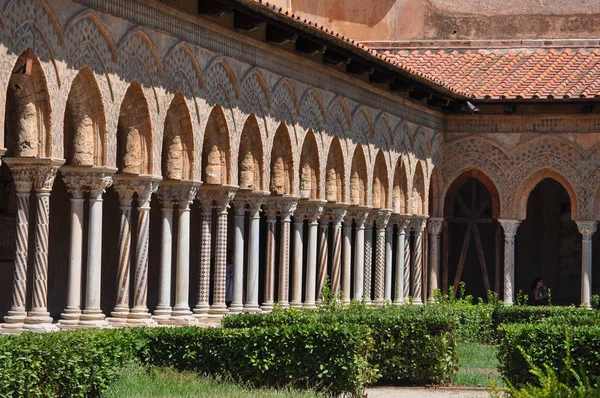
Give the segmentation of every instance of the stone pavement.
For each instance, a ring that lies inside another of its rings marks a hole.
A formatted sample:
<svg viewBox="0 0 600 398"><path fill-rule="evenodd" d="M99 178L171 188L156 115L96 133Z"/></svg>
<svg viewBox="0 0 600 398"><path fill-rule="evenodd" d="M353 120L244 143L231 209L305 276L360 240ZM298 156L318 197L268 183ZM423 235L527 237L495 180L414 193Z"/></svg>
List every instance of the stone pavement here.
<svg viewBox="0 0 600 398"><path fill-rule="evenodd" d="M429 388L407 387L377 387L373 388L369 388L366 390L368 398L489 398L491 395L487 392L485 388L459 388L449 387Z"/></svg>

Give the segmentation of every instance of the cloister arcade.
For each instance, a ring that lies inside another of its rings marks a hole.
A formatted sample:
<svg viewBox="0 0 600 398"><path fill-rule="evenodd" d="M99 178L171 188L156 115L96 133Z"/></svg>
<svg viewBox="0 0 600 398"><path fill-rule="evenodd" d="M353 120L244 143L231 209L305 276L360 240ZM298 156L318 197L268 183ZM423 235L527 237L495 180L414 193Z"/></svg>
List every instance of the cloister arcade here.
<svg viewBox="0 0 600 398"><path fill-rule="evenodd" d="M564 290L564 302L590 303L593 235L600 212L598 147L568 140L568 135L515 132L519 144L483 134L444 131L443 114L384 95L377 105L367 88L342 79L329 85L285 74L248 63L231 48L216 52L167 30L147 30L113 11L109 16L70 1L1 1L0 74L0 138L6 148L0 170L0 310L5 316L0 331L151 324L192 324L205 317L245 311L269 311L275 306L315 309L327 280L344 304L355 298L371 304L421 302L432 299L434 290L463 279L486 288L475 290L478 296L494 289L510 305L516 290L548 261L533 260L528 250L546 251L546 246L535 246L517 234L518 225L537 211L528 201L551 200L544 193L561 191L555 215L575 248L569 249L583 260L578 274L568 265L569 284L582 277L581 291ZM464 257L460 249L465 228L477 228L474 245L467 242ZM226 299L227 263L233 263L231 302ZM530 221L523 222L527 235L536 236ZM68 12L55 16L57 8L68 5ZM561 264L553 263L552 273L561 272ZM484 270L489 279L471 275Z"/></svg>

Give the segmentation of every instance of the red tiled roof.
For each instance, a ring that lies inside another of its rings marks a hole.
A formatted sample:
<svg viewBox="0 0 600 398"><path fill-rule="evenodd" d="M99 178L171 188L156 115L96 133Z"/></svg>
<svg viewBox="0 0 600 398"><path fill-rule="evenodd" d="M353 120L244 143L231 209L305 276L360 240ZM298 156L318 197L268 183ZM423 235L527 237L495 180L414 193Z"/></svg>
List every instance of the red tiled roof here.
<svg viewBox="0 0 600 398"><path fill-rule="evenodd" d="M562 49L499 49L471 50L467 49L447 50L402 49L380 51L383 55L408 69L419 71L423 76L433 76L443 81L453 92L464 92L471 97L479 99L559 99L582 98L600 98L600 49L580 49L564 48Z"/></svg>

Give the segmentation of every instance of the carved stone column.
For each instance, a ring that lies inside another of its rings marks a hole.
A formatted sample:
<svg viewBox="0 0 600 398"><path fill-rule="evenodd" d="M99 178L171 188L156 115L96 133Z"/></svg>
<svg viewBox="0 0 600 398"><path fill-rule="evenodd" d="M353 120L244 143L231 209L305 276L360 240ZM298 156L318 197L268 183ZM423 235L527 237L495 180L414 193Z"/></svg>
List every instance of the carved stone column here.
<svg viewBox="0 0 600 398"><path fill-rule="evenodd" d="M330 219L324 213L319 223L319 260L317 280L317 293L316 291L317 302L322 302L322 296L327 276L328 260L328 241L329 225Z"/></svg>
<svg viewBox="0 0 600 398"><path fill-rule="evenodd" d="M211 196L204 194L201 189L197 195L200 204L201 218L200 258L199 262L197 303L193 311L195 318L206 317L210 308L209 302L210 288L210 274L212 246L212 216L213 202Z"/></svg>
<svg viewBox="0 0 600 398"><path fill-rule="evenodd" d="M352 247L351 243L352 225L353 217L347 212L343 222L342 233L343 248L342 259L342 303L347 304L351 302L351 265Z"/></svg>
<svg viewBox="0 0 600 398"><path fill-rule="evenodd" d="M434 291L439 288L440 262L440 236L443 225L443 218L439 217L431 217L428 221L428 230L430 238L430 254L429 258L430 266L430 271L428 301L430 302L434 302Z"/></svg>
<svg viewBox="0 0 600 398"><path fill-rule="evenodd" d="M193 181L165 181L163 184L172 186L178 205L178 222L176 276L175 303L172 311L170 320L174 323L187 325L192 324L196 321L190 308L189 299L190 263L190 205L196 196L200 183Z"/></svg>
<svg viewBox="0 0 600 398"><path fill-rule="evenodd" d="M27 288L28 258L29 222L29 200L33 183L33 177L31 168L30 159L12 158L8 158L4 160L11 171L16 190L16 239L14 261L14 275L12 291L12 302L11 309L4 318L4 322L1 326L5 332L18 332L22 330L24 321L27 316L26 308Z"/></svg>
<svg viewBox="0 0 600 398"><path fill-rule="evenodd" d="M374 304L383 304L385 297L385 278L386 256L386 229L391 213L389 210L380 209L375 211L376 217L376 234L377 238L375 246L375 262L374 285Z"/></svg>
<svg viewBox="0 0 600 398"><path fill-rule="evenodd" d="M411 235L413 228L413 215L406 215L406 220L408 223L406 230L405 236L404 255L404 302L409 304L411 293L411 273L415 273L414 272L413 264L411 264L412 255L411 244Z"/></svg>
<svg viewBox="0 0 600 398"><path fill-rule="evenodd" d="M209 314L219 317L228 312L225 301L226 295L226 277L227 255L227 220L229 204L233 199L238 188L233 186L219 185L213 186L205 186L198 192L206 198L203 200L212 199L216 212L216 217L215 256L215 260L213 284L213 302L209 310Z"/></svg>
<svg viewBox="0 0 600 398"><path fill-rule="evenodd" d="M590 308L591 304L592 276L592 237L597 228L597 221L582 221L578 220L576 223L579 231L582 235L583 238L582 243L582 260L581 283L581 308Z"/></svg>
<svg viewBox="0 0 600 398"><path fill-rule="evenodd" d="M316 309L316 304L317 265L318 247L317 241L318 233L318 220L322 213L323 209L324 201L316 200L301 200L298 211L306 217L308 221L308 246L307 250L305 298L303 305L303 309Z"/></svg>
<svg viewBox="0 0 600 398"><path fill-rule="evenodd" d="M147 305L148 277L148 265L150 214L150 208L151 196L158 188L160 177L145 175L139 175L136 180L135 189L138 196L138 216L137 233L136 264L134 276L134 288L133 307L131 308L127 322L133 325L139 325L144 324L148 325L156 323L151 317Z"/></svg>
<svg viewBox="0 0 600 398"><path fill-rule="evenodd" d="M396 261L395 290L394 299L394 304L398 305L405 302L405 297L409 295L410 283L410 259L407 264L405 255L406 251L406 244L408 240L406 237L407 233L410 234L410 218L402 215L397 215L395 218L398 227ZM408 291L405 291L406 287L408 287Z"/></svg>
<svg viewBox="0 0 600 398"><path fill-rule="evenodd" d="M423 270L424 266L423 261L423 234L426 224L426 216L414 216L413 224L415 237L414 241L413 260L412 258L414 272L412 272L413 298L413 304L423 304L422 295L422 286Z"/></svg>
<svg viewBox="0 0 600 398"><path fill-rule="evenodd" d="M161 323L167 322L172 314L171 297L172 254L173 224L173 212L174 202L173 193L167 183L169 181L165 181L160 186L157 193L158 198L161 204L161 253L158 304L154 312L154 319Z"/></svg>
<svg viewBox="0 0 600 398"><path fill-rule="evenodd" d="M282 308L289 308L289 272L290 250L290 231L291 217L295 210L298 202L299 197L290 196L282 198L280 206L281 225L280 249L278 302Z"/></svg>
<svg viewBox="0 0 600 398"><path fill-rule="evenodd" d="M348 204L338 203L333 203L326 205L327 211L331 219L333 226L333 241L331 279L331 291L336 298L340 292L341 273L342 263L342 251L341 253L342 245L342 222L347 212Z"/></svg>
<svg viewBox="0 0 600 398"><path fill-rule="evenodd" d="M354 287L353 298L359 301L363 299L364 291L365 254L365 225L371 208L366 207L352 206L350 210L356 225L355 239L354 256Z"/></svg>
<svg viewBox="0 0 600 398"><path fill-rule="evenodd" d="M260 246L259 242L260 232L260 216L261 208L269 192L256 191L236 193L236 200L244 201L248 209L249 217L248 260L247 272L246 301L244 308L244 312L256 312L260 311L259 302L259 268Z"/></svg>
<svg viewBox="0 0 600 398"><path fill-rule="evenodd" d="M372 303L372 285L373 263L373 229L376 216L376 211L372 210L369 215L365 223L364 256L364 289L365 303L370 304Z"/></svg>
<svg viewBox="0 0 600 398"><path fill-rule="evenodd" d="M37 203L35 242L35 251L33 281L33 288L32 307L24 322L24 329L35 330L57 330L57 326L52 324L53 321L47 310L48 253L50 194L58 168L65 162L61 159L44 159L47 163L41 166L36 169L33 176L34 180L33 187L36 193Z"/></svg>
<svg viewBox="0 0 600 398"><path fill-rule="evenodd" d="M510 219L498 219L503 228L505 237L504 258L504 304L508 306L513 305L514 290L514 274L515 252L515 238L518 227L522 220Z"/></svg>

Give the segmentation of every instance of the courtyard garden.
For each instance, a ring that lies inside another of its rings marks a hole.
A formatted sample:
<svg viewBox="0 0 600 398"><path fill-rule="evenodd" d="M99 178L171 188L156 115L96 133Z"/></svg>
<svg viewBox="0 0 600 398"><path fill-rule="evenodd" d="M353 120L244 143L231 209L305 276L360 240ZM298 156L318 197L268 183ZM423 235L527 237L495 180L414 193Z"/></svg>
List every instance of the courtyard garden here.
<svg viewBox="0 0 600 398"><path fill-rule="evenodd" d="M436 294L436 303L420 306L413 305L370 307L356 301L344 308L330 298L317 311L277 310L267 314L244 314L225 317L220 328L183 327L179 328L141 328L67 331L59 333L4 336L0 338L0 396L147 397L161 396L270 397L361 396L367 386L381 385L422 386L479 386L489 388L492 394L522 397L579 397L600 396L600 311L567 307L504 306L496 301L473 303L470 297L458 298Z"/></svg>

